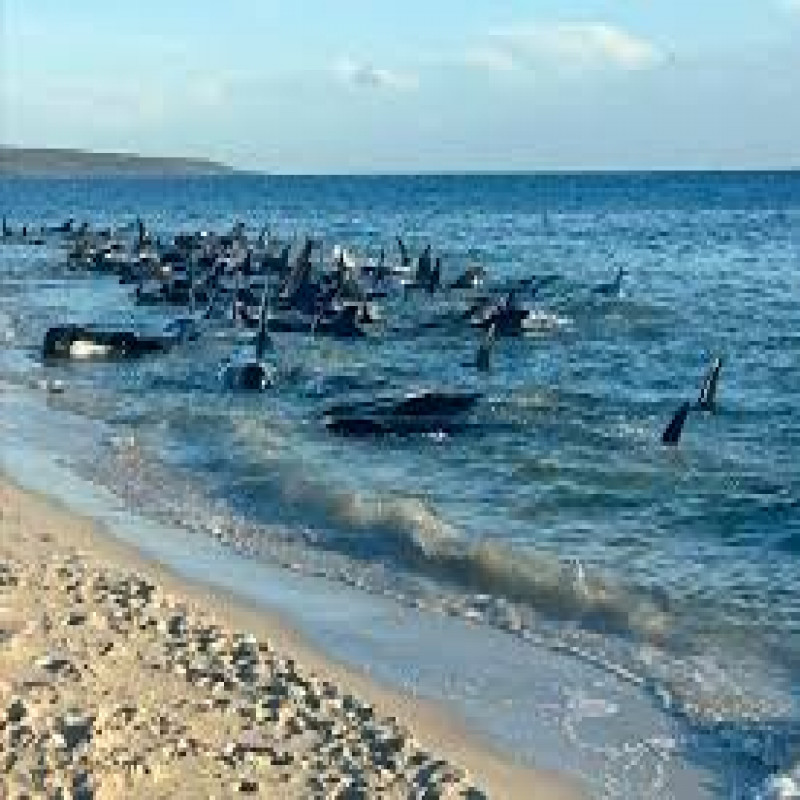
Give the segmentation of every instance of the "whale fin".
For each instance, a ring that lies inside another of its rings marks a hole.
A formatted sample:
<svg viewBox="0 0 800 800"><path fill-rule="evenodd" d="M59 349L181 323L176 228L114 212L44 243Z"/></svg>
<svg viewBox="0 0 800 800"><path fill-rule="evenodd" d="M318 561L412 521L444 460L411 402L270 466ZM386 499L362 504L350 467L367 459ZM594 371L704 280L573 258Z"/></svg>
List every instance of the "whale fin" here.
<svg viewBox="0 0 800 800"><path fill-rule="evenodd" d="M274 346L268 331L269 305L268 296L269 288L267 284L264 289L260 311L259 328L256 340L256 358L259 362L263 358L266 352Z"/></svg>
<svg viewBox="0 0 800 800"><path fill-rule="evenodd" d="M476 362L476 368L481 372L488 372L491 365L491 358L496 336L496 323L491 323L482 340L477 353Z"/></svg>
<svg viewBox="0 0 800 800"><path fill-rule="evenodd" d="M194 269L194 257L190 255L187 265L187 275L189 283L189 311L193 317L196 313L195 276Z"/></svg>
<svg viewBox="0 0 800 800"><path fill-rule="evenodd" d="M715 358L709 370L704 379L697 405L701 410L712 411L716 403L716 397L722 365L722 358Z"/></svg>
<svg viewBox="0 0 800 800"><path fill-rule="evenodd" d="M691 407L690 403L684 402L677 411L662 435L662 444L673 446L679 444L683 429Z"/></svg>
<svg viewBox="0 0 800 800"><path fill-rule="evenodd" d="M405 244L401 237L397 237L398 248L399 248L401 259L401 264L404 268L411 265L411 257Z"/></svg>

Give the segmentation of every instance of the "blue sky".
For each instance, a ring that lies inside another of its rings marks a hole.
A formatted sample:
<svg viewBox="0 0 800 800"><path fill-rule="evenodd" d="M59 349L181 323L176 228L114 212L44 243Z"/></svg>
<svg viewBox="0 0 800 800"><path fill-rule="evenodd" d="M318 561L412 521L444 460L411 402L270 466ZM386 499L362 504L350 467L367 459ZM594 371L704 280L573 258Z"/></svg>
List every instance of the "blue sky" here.
<svg viewBox="0 0 800 800"><path fill-rule="evenodd" d="M111 3L106 0L0 0L0 140L27 146L57 146L211 157L241 166L280 172L348 172L510 169L734 168L800 166L800 0L576 0L568 5L554 0L411 0L393 3L371 0L227 0L226 4L170 0Z"/></svg>

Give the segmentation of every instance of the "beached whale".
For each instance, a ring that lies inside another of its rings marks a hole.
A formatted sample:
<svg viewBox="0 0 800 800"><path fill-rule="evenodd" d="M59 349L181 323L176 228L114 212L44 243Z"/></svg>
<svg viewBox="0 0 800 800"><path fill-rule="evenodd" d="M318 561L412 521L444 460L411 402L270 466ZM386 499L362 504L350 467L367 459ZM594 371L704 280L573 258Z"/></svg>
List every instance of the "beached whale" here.
<svg viewBox="0 0 800 800"><path fill-rule="evenodd" d="M276 376L276 368L259 358L245 357L241 361L231 360L222 367L222 381L228 389L250 392L261 392L269 388L274 384Z"/></svg>
<svg viewBox="0 0 800 800"><path fill-rule="evenodd" d="M328 409L324 419L326 427L332 432L348 436L401 435L440 433L453 433L464 429L466 423L464 418L475 406L481 395L474 393L427 392L408 396L402 399L388 398L339 405Z"/></svg>
<svg viewBox="0 0 800 800"><path fill-rule="evenodd" d="M362 310L360 305L346 305L338 309L332 309L327 313L318 317L314 322L312 329L313 333L331 336L339 338L364 338L367 334L361 326Z"/></svg>
<svg viewBox="0 0 800 800"><path fill-rule="evenodd" d="M274 350L274 343L269 335L268 324L269 319L268 286L265 285L258 319L259 329L254 344L254 356L246 356L240 360L231 360L224 365L222 374L224 382L228 388L249 391L263 391L272 386L275 380L276 370L274 366L265 362L265 355L270 350Z"/></svg>
<svg viewBox="0 0 800 800"><path fill-rule="evenodd" d="M91 325L77 325L71 324L50 327L45 335L42 348L43 359L123 359L164 352L188 339L196 338L198 331L195 323L185 320L173 320L161 333L147 333L131 329L114 329Z"/></svg>
<svg viewBox="0 0 800 800"><path fill-rule="evenodd" d="M482 307L476 306L473 311L474 315L471 322L472 326L488 330L493 327L498 337L514 337L524 335L529 329L530 310L517 304L513 292L502 302L498 303L491 303Z"/></svg>

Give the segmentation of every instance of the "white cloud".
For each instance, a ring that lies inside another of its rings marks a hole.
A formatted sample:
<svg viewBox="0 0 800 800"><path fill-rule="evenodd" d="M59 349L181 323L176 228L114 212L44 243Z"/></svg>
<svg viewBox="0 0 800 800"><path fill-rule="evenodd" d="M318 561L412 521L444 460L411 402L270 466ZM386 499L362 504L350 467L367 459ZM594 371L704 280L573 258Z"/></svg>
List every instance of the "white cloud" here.
<svg viewBox="0 0 800 800"><path fill-rule="evenodd" d="M800 0L777 0L777 4L779 8L785 11L792 13L800 13Z"/></svg>
<svg viewBox="0 0 800 800"><path fill-rule="evenodd" d="M602 69L639 70L651 68L663 60L663 55L654 44L616 27L603 23L585 23L581 24L537 24L496 32L490 35L488 42L468 55L468 61L473 65L500 72L522 70L578 73Z"/></svg>
<svg viewBox="0 0 800 800"><path fill-rule="evenodd" d="M342 82L350 86L403 91L412 90L418 87L418 79L414 76L374 66L368 63L359 62L346 58L338 62L335 66L334 72Z"/></svg>

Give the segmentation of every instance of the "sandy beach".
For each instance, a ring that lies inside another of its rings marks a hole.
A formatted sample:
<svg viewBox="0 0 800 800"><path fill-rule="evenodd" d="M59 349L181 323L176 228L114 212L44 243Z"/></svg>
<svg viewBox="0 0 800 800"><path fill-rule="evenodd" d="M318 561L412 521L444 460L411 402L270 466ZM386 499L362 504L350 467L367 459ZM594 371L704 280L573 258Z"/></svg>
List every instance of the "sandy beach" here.
<svg viewBox="0 0 800 800"><path fill-rule="evenodd" d="M311 648L280 619L181 580L116 541L99 526L4 480L0 481L0 746L3 780L1 797L260 797L319 798L576 798L575 790L554 776L514 767L475 742L435 708L385 690L365 677L330 661Z"/></svg>

